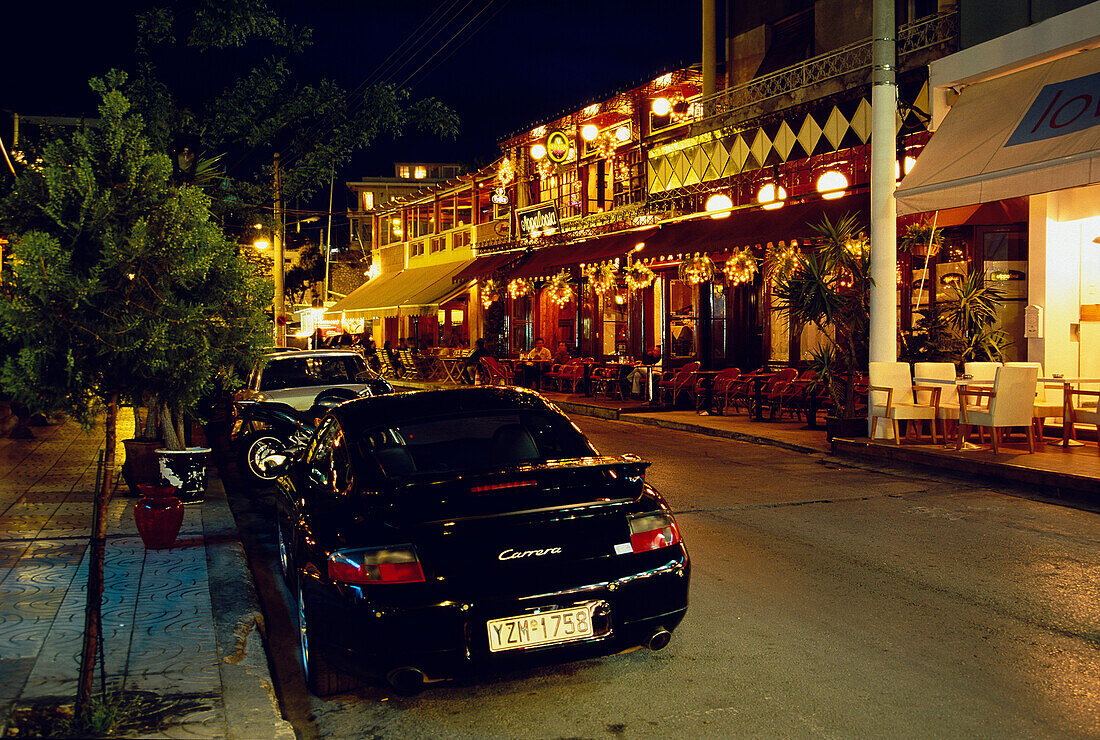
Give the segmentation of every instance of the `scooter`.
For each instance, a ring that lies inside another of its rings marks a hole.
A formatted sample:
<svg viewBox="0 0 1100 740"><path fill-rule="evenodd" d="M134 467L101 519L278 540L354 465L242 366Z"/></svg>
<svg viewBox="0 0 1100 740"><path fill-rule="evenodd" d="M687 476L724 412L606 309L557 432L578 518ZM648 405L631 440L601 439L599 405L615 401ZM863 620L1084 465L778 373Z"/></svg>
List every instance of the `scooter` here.
<svg viewBox="0 0 1100 740"><path fill-rule="evenodd" d="M278 477L278 472L265 468L264 460L275 453L295 458L305 450L320 421L330 409L348 400L393 391L392 387L384 381L358 393L344 388L326 389L317 394L312 407L304 413L285 403L272 401L239 401L235 406L235 419L229 439L237 445L237 460L241 471L255 483L268 483Z"/></svg>

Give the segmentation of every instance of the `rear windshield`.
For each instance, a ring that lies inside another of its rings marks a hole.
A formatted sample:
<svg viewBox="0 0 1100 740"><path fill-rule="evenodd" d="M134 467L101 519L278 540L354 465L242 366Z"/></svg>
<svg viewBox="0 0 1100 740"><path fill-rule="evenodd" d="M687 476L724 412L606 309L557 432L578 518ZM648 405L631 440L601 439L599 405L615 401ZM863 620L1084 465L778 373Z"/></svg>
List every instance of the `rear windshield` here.
<svg viewBox="0 0 1100 740"><path fill-rule="evenodd" d="M432 473L457 473L505 467L523 463L584 457L596 454L587 439L565 419L548 413L536 411L506 411L426 419L407 424L377 428L365 434L360 443L364 457L375 459L388 479Z"/></svg>
<svg viewBox="0 0 1100 740"><path fill-rule="evenodd" d="M365 370L365 366L361 358L351 355L337 357L301 357L274 359L269 361L263 370L259 390L276 390L288 388L353 383L357 382L357 376Z"/></svg>

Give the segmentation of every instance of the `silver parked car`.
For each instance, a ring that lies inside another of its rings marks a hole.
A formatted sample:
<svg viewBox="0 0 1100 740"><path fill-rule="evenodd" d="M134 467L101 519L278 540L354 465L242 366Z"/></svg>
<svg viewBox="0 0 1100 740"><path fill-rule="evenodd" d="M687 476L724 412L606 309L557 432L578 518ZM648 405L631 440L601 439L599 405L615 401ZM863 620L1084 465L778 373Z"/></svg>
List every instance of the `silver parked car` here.
<svg viewBox="0 0 1100 740"><path fill-rule="evenodd" d="M311 408L317 395L321 390L333 388L346 388L358 394L372 389L371 380L376 377L368 368L362 356L351 350L309 350L305 351L281 351L265 355L252 369L246 387L236 394L235 400L272 401L286 403L300 411L306 411Z"/></svg>

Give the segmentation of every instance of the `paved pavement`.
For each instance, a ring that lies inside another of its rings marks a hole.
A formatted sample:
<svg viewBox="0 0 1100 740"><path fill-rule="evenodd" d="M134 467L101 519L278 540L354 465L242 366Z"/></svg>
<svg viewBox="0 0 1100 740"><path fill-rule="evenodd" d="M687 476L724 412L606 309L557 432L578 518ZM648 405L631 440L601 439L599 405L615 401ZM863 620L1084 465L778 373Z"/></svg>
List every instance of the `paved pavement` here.
<svg viewBox="0 0 1100 740"><path fill-rule="evenodd" d="M103 619L107 689L156 692L159 706L153 727L140 732L140 737L294 738L294 732L279 714L260 633L262 617L233 518L227 506L221 481L213 470L204 503L187 507L179 538L172 549L146 551L136 531L132 511L133 501L121 486L110 504ZM13 709L41 703L71 702L75 696L83 622L90 524L98 454L102 444L102 427L87 433L69 423L34 428L34 440L0 439L0 736L6 736ZM132 436L132 429L121 424L119 440Z"/></svg>

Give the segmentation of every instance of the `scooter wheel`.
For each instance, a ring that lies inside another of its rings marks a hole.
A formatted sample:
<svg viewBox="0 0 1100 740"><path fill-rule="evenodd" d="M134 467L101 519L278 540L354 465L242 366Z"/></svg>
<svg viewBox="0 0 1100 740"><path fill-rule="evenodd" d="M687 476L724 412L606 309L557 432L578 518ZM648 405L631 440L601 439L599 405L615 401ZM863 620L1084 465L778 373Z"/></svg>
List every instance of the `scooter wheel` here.
<svg viewBox="0 0 1100 740"><path fill-rule="evenodd" d="M255 481L266 483L274 480L278 477L278 473L265 470L262 463L270 455L283 453L286 448L285 442L267 432L257 432L245 438L242 443L240 461L242 471Z"/></svg>

